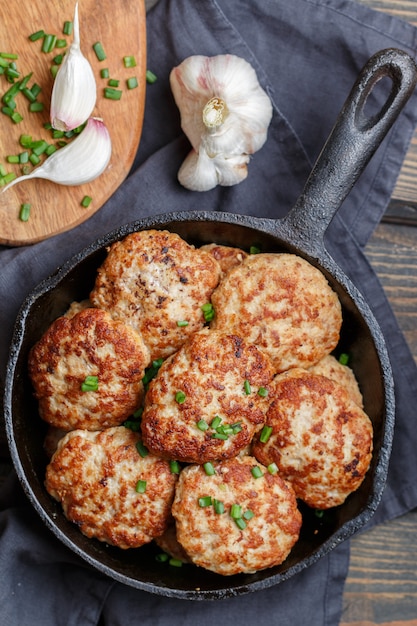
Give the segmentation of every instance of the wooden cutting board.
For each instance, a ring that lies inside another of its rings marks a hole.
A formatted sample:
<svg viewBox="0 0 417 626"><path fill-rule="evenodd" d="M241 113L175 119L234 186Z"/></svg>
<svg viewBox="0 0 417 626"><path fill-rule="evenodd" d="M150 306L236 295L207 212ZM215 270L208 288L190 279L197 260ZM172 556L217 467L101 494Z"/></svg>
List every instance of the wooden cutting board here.
<svg viewBox="0 0 417 626"><path fill-rule="evenodd" d="M64 186L38 179L24 181L4 192L0 189L0 244L11 246L31 244L72 228L86 220L101 207L127 176L139 144L143 121L146 78L146 14L144 0L78 0L81 50L91 63L97 82L97 103L92 115L102 118L110 132L112 143L112 156L108 168L100 177L90 183L79 186ZM62 51L56 48L50 53L41 52L42 40L31 42L28 37L39 29L72 43L72 36L63 35L64 22L73 20L75 0L32 0L17 7L14 3L0 2L0 52L18 53L17 66L23 77L33 71L29 87L36 83L43 88L38 100L44 103L43 113L29 113L27 99L20 93L16 98L17 109L23 116L23 121L15 125L10 118L0 112L0 162L7 171L21 175L21 165L7 164L7 156L18 154L25 150L19 144L19 137L24 134L53 143L52 133L42 126L49 121L50 102L53 80L51 69L54 57ZM121 100L110 100L103 97L107 81L101 77L100 70L108 67L111 78L120 80ZM19 210L22 203L31 203L30 219L24 222L19 219ZM104 61L99 61L93 49L95 42L101 42L107 57ZM134 55L137 66L129 69L124 66L123 57ZM3 74L0 78L0 98L10 86ZM138 79L138 88L127 90L126 80L134 76ZM88 209L80 205L84 196L91 196L92 201Z"/></svg>

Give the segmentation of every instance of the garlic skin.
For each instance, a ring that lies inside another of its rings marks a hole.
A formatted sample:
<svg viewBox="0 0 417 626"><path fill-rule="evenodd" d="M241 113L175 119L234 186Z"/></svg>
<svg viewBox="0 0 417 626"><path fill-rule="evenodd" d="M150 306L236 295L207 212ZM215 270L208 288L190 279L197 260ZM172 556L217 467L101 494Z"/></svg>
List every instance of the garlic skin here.
<svg viewBox="0 0 417 626"><path fill-rule="evenodd" d="M96 104L97 91L95 78L91 65L81 52L80 45L78 9L78 2L75 7L73 26L74 36L72 44L66 53L54 81L51 98L50 117L53 128L64 131L69 131L81 125L89 118Z"/></svg>
<svg viewBox="0 0 417 626"><path fill-rule="evenodd" d="M247 61L234 55L227 54L210 57L197 55L189 57L171 71L170 78L171 89L181 117L181 127L191 143L193 149L180 168L178 175L179 182L188 189L199 191L206 191L218 185L229 186L237 184L247 177L247 166L250 156L262 147L267 138L267 133L273 111L270 99L259 83L254 69Z"/></svg>
<svg viewBox="0 0 417 626"><path fill-rule="evenodd" d="M110 161L112 148L110 135L103 121L98 118L90 118L84 129L72 142L61 148L48 157L41 165L28 174L17 178L3 188L3 193L14 185L29 179L39 178L48 180L61 185L74 186L83 184L92 181L103 173Z"/></svg>

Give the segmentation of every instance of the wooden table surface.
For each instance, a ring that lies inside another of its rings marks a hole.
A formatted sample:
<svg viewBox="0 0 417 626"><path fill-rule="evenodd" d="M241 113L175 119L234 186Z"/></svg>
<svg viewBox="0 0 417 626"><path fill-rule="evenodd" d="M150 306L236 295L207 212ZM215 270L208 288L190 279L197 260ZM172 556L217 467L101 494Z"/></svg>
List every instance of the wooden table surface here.
<svg viewBox="0 0 417 626"><path fill-rule="evenodd" d="M391 522L382 525L351 540L351 558L349 572L345 588L341 626L417 626L417 509ZM411 144L393 195L393 200L384 220L377 229L366 248L366 252L384 287L400 326L417 361L417 132ZM417 26L417 0L357 0L368 6L406 20ZM410 218L416 220L416 225L398 225L395 220L407 222Z"/></svg>

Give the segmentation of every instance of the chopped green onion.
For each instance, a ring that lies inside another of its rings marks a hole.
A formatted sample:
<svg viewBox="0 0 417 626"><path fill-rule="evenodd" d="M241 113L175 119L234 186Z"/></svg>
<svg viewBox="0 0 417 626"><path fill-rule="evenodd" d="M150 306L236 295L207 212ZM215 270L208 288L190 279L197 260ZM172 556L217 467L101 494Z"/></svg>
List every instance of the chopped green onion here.
<svg viewBox="0 0 417 626"><path fill-rule="evenodd" d="M44 104L41 102L35 101L37 102L34 102L30 103L29 108L30 112L42 112L44 108Z"/></svg>
<svg viewBox="0 0 417 626"><path fill-rule="evenodd" d="M144 458L149 455L149 451L147 448L140 439L136 444L136 449L141 457Z"/></svg>
<svg viewBox="0 0 417 626"><path fill-rule="evenodd" d="M65 21L63 27L63 34L67 35L67 36L72 34L73 26L73 22L71 21Z"/></svg>
<svg viewBox="0 0 417 626"><path fill-rule="evenodd" d="M267 397L268 395L268 389L264 387L259 387L258 392L257 392L260 397Z"/></svg>
<svg viewBox="0 0 417 626"><path fill-rule="evenodd" d="M115 100L120 100L122 96L122 91L111 87L106 87L104 90L104 97L108 99Z"/></svg>
<svg viewBox="0 0 417 626"><path fill-rule="evenodd" d="M218 432L216 432L212 434L212 438L218 439L221 440L226 440L228 439L228 435L224 433Z"/></svg>
<svg viewBox="0 0 417 626"><path fill-rule="evenodd" d="M132 55L128 55L130 56L125 56L123 57L123 61L125 68L131 68L136 66L137 65L135 57Z"/></svg>
<svg viewBox="0 0 417 626"><path fill-rule="evenodd" d="M81 385L81 389L83 392L92 391L97 391L98 389L98 376L90 375L89 374L84 380Z"/></svg>
<svg viewBox="0 0 417 626"><path fill-rule="evenodd" d="M56 36L52 34L45 34L44 36L42 45L41 50L42 52L47 53L51 52L54 48L57 40Z"/></svg>
<svg viewBox="0 0 417 626"><path fill-rule="evenodd" d="M138 493L145 493L147 485L147 481L145 480L138 480L135 487L135 491Z"/></svg>
<svg viewBox="0 0 417 626"><path fill-rule="evenodd" d="M25 175L29 174L32 170L31 166L26 164L22 166L21 170L23 175Z"/></svg>
<svg viewBox="0 0 417 626"><path fill-rule="evenodd" d="M251 391L251 386L249 380L246 379L244 382L244 391L246 395L250 395Z"/></svg>
<svg viewBox="0 0 417 626"><path fill-rule="evenodd" d="M30 103L32 103L36 102L36 96L34 96L32 90L28 88L24 88L22 91L23 95L28 99Z"/></svg>
<svg viewBox="0 0 417 626"><path fill-rule="evenodd" d="M154 360L151 365L147 368L146 368L144 377L143 377L142 381L145 387L149 384L149 383L156 375L163 362L163 361L164 360L161 358Z"/></svg>
<svg viewBox="0 0 417 626"><path fill-rule="evenodd" d="M57 149L53 144L49 144L45 151L45 154L49 156L54 153Z"/></svg>
<svg viewBox="0 0 417 626"><path fill-rule="evenodd" d="M53 79L54 78L56 77L59 70L59 65L55 64L50 67L50 71L52 75Z"/></svg>
<svg viewBox="0 0 417 626"><path fill-rule="evenodd" d="M170 464L170 470L172 474L179 474L181 470L181 468L179 462L175 460L171 460L169 464Z"/></svg>
<svg viewBox="0 0 417 626"><path fill-rule="evenodd" d="M31 78L33 74L33 72L31 72L31 73L25 76L20 82L19 86L19 90L22 91L27 87L27 84Z"/></svg>
<svg viewBox="0 0 417 626"><path fill-rule="evenodd" d="M161 562L167 562L169 559L170 558L168 554L166 553L158 553L155 557L156 561Z"/></svg>
<svg viewBox="0 0 417 626"><path fill-rule="evenodd" d="M198 500L198 505L202 508L204 508L212 505L212 500L211 496L203 496L205 497L200 497Z"/></svg>
<svg viewBox="0 0 417 626"><path fill-rule="evenodd" d="M274 463L270 463L267 467L268 472L273 475L277 473L278 473L278 468L277 464L273 462Z"/></svg>
<svg viewBox="0 0 417 626"><path fill-rule="evenodd" d="M18 112L14 112L11 116L12 121L16 124L20 123L23 119L23 116L19 113Z"/></svg>
<svg viewBox="0 0 417 626"><path fill-rule="evenodd" d="M6 174L2 179L3 180L6 185L17 177L15 173L14 172L10 172Z"/></svg>
<svg viewBox="0 0 417 626"><path fill-rule="evenodd" d="M208 322L213 320L215 315L215 311L213 305L209 302L201 306L201 310L202 310L205 321Z"/></svg>
<svg viewBox="0 0 417 626"><path fill-rule="evenodd" d="M345 353L341 353L339 357L339 363L341 363L343 365L347 365L349 362L349 354Z"/></svg>
<svg viewBox="0 0 417 626"><path fill-rule="evenodd" d="M152 71L148 70L146 72L146 81L148 84L152 84L156 82L157 81L157 77Z"/></svg>
<svg viewBox="0 0 417 626"><path fill-rule="evenodd" d="M178 404L182 404L185 402L186 398L186 394L182 391L177 391L175 395L175 400Z"/></svg>
<svg viewBox="0 0 417 626"><path fill-rule="evenodd" d="M322 510L316 509L314 512L316 517L319 518L323 518L324 516L324 510Z"/></svg>
<svg viewBox="0 0 417 626"><path fill-rule="evenodd" d="M237 433L242 431L242 427L240 422L236 423L231 425L231 426L233 433L233 434L237 434Z"/></svg>
<svg viewBox="0 0 417 626"><path fill-rule="evenodd" d="M213 499L213 504L216 514L223 514L225 510L224 504L223 502L216 499Z"/></svg>
<svg viewBox="0 0 417 626"><path fill-rule="evenodd" d="M29 158L29 159L32 164L32 165L36 165L40 163L40 158L36 154L32 153Z"/></svg>
<svg viewBox="0 0 417 626"><path fill-rule="evenodd" d="M180 327L184 327L188 326L189 322L186 320L178 320L177 322L177 326Z"/></svg>
<svg viewBox="0 0 417 626"><path fill-rule="evenodd" d="M263 443L267 443L273 431L273 429L271 426L265 425L262 430L260 436L260 442Z"/></svg>
<svg viewBox="0 0 417 626"><path fill-rule="evenodd" d="M30 41L34 42L38 40L43 38L45 35L45 34L44 30L38 30L30 35L29 37Z"/></svg>
<svg viewBox="0 0 417 626"><path fill-rule="evenodd" d="M44 140L35 141L32 147L32 153L37 156L39 156L45 152L48 147L49 144Z"/></svg>
<svg viewBox="0 0 417 626"><path fill-rule="evenodd" d="M207 462L203 464L203 465L206 475L211 476L216 474L213 464L211 462Z"/></svg>
<svg viewBox="0 0 417 626"><path fill-rule="evenodd" d="M92 201L92 199L90 196L86 195L85 195L82 200L81 202L81 206L85 208L89 207Z"/></svg>
<svg viewBox="0 0 417 626"><path fill-rule="evenodd" d="M17 155L8 155L6 159L8 163L12 164L16 164L19 163L19 156Z"/></svg>
<svg viewBox="0 0 417 626"><path fill-rule="evenodd" d="M244 519L242 518L236 518L234 520L239 529L243 530L245 529L247 525Z"/></svg>
<svg viewBox="0 0 417 626"><path fill-rule="evenodd" d="M18 54L14 53L0 52L0 56L5 59L14 60L18 59Z"/></svg>
<svg viewBox="0 0 417 626"><path fill-rule="evenodd" d="M109 79L108 81L108 85L111 87L118 87L120 83L120 81L116 79Z"/></svg>
<svg viewBox="0 0 417 626"><path fill-rule="evenodd" d="M37 83L33 83L35 84L31 87L31 91L35 98L39 95L42 90L42 89Z"/></svg>
<svg viewBox="0 0 417 626"><path fill-rule="evenodd" d="M242 509L240 505L238 504L234 504L231 506L230 515L233 519L238 519L242 517Z"/></svg>
<svg viewBox="0 0 417 626"><path fill-rule="evenodd" d="M25 152L20 153L18 157L19 161L19 164L24 164L28 163L29 159L29 155L28 151L23 151Z"/></svg>
<svg viewBox="0 0 417 626"><path fill-rule="evenodd" d="M4 166L5 165L0 164L0 177L4 177L5 176L7 172Z"/></svg>
<svg viewBox="0 0 417 626"><path fill-rule="evenodd" d="M249 509L243 514L243 518L247 520L249 520L253 518L255 514L254 513L252 510Z"/></svg>
<svg viewBox="0 0 417 626"><path fill-rule="evenodd" d="M60 39L56 39L55 47L59 49L65 48L67 46L67 42L65 39L59 38Z"/></svg>
<svg viewBox="0 0 417 626"><path fill-rule="evenodd" d="M255 466L251 469L251 473L253 477L257 479L263 476L263 473L259 466Z"/></svg>
<svg viewBox="0 0 417 626"><path fill-rule="evenodd" d="M62 63L64 56L63 54L58 54L60 55L56 55L53 59L53 62L58 65L62 64Z"/></svg>
<svg viewBox="0 0 417 626"><path fill-rule="evenodd" d="M101 78L106 79L110 78L109 77L109 70L108 68L104 68L100 70L100 74Z"/></svg>
<svg viewBox="0 0 417 626"><path fill-rule="evenodd" d="M30 147L32 143L32 136L26 134L22 134L19 139L19 142L22 147Z"/></svg>
<svg viewBox="0 0 417 626"><path fill-rule="evenodd" d="M169 565L176 567L182 567L183 563L180 559L174 558L173 557L168 560Z"/></svg>
<svg viewBox="0 0 417 626"><path fill-rule="evenodd" d="M98 61L102 61L106 59L107 58L103 46L100 42L96 42L93 46L94 51L97 57Z"/></svg>
<svg viewBox="0 0 417 626"><path fill-rule="evenodd" d="M250 254L259 254L261 250L260 249L258 246L252 245L249 250Z"/></svg>
<svg viewBox="0 0 417 626"><path fill-rule="evenodd" d="M138 81L136 77L130 77L130 78L126 80L126 83L127 87L129 90L134 89L138 87Z"/></svg>
<svg viewBox="0 0 417 626"><path fill-rule="evenodd" d="M216 415L213 419L210 424L210 427L214 429L218 428L222 421L222 419L220 416Z"/></svg>
<svg viewBox="0 0 417 626"><path fill-rule="evenodd" d="M197 428L202 431L204 431L208 430L209 426L205 420L203 419L202 419L197 422Z"/></svg>
<svg viewBox="0 0 417 626"><path fill-rule="evenodd" d="M20 208L19 215L19 219L24 222L26 222L29 220L30 214L31 205L28 203L23 203Z"/></svg>

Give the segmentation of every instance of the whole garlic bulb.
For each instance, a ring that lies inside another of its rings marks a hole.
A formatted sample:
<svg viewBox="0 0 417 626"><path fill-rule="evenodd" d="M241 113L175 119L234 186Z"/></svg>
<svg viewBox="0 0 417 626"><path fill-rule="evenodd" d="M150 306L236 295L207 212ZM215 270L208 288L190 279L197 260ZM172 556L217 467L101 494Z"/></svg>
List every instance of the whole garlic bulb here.
<svg viewBox="0 0 417 626"><path fill-rule="evenodd" d="M174 98L180 112L181 125L193 148L185 160L178 173L179 182L189 190L206 191L218 185L230 186L239 183L247 177L247 166L250 156L262 147L266 140L268 128L272 117L272 105L270 99L259 83L254 69L247 61L234 55L227 54L210 57L197 55L189 57L171 71L170 82Z"/></svg>

